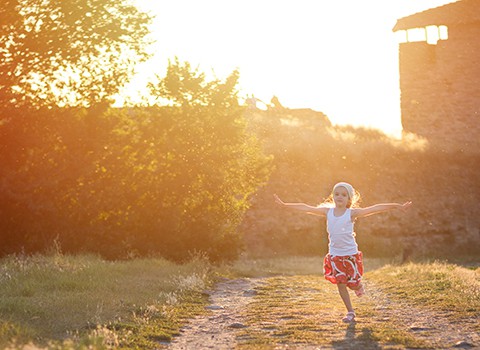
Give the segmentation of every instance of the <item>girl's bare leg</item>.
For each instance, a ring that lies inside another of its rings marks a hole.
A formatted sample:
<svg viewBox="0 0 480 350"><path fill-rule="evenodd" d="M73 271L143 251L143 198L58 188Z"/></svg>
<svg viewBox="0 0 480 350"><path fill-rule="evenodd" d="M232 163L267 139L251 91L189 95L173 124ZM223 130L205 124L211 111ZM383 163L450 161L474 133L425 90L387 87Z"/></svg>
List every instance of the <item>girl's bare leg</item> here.
<svg viewBox="0 0 480 350"><path fill-rule="evenodd" d="M340 295L346 307L348 312L352 312L354 311L353 308L348 290L346 284L337 284L337 287Z"/></svg>

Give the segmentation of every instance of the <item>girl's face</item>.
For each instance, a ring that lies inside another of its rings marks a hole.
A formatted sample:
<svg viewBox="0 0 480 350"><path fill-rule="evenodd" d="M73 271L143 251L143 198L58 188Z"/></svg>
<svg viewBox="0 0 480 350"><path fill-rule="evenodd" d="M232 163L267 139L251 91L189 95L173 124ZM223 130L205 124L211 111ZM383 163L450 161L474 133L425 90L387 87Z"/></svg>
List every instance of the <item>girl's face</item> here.
<svg viewBox="0 0 480 350"><path fill-rule="evenodd" d="M334 189L333 196L334 202L336 207L345 208L347 207L350 201L347 189L344 187L340 186Z"/></svg>

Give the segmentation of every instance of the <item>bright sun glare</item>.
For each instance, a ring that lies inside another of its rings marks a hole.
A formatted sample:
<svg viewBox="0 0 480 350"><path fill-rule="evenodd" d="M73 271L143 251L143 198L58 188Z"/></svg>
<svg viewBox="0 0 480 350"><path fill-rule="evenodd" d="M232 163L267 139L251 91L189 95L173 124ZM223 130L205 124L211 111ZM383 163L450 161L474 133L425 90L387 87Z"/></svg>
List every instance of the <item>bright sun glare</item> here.
<svg viewBox="0 0 480 350"><path fill-rule="evenodd" d="M240 71L240 90L243 96L252 94L267 104L276 95L284 106L291 108L311 108L325 113L333 123L377 128L397 137L401 133L398 73L398 39L391 30L398 18L447 3L453 0L367 0L363 1L353 0L332 1L322 0L264 0L260 1L188 0L166 1L136 0L142 10L151 11L156 17L152 30L156 43L152 48L154 55L152 60L138 68L138 75L127 90L134 101L140 94L147 78L152 72L163 75L169 59L178 58L220 78L224 78L236 68Z"/></svg>

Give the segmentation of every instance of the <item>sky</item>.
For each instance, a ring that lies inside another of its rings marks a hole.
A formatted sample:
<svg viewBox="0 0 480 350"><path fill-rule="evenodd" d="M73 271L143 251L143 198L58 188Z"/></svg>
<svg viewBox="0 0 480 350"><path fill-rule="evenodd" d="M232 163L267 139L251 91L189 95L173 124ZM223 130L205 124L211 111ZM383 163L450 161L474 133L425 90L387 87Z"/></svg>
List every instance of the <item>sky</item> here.
<svg viewBox="0 0 480 350"><path fill-rule="evenodd" d="M448 3L454 0L295 0L174 0L136 0L142 10L150 11L156 17L152 26L152 35L156 42L151 48L153 55L151 61L138 66L138 74L127 89L129 95L134 99L141 94L145 82L153 72L164 76L168 60L176 57L213 76L224 80L235 68L240 72L239 90L242 96L252 95L268 104L274 95L287 108L309 108L325 113L333 123L377 128L393 136L399 136L401 132L400 111L400 96L398 78L398 41L392 30L398 18Z"/></svg>

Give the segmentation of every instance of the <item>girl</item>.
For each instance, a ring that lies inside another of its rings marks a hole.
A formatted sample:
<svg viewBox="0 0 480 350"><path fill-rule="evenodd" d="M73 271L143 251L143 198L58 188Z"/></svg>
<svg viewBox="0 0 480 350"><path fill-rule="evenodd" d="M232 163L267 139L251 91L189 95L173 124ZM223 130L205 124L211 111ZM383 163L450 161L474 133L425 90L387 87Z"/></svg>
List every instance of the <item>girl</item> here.
<svg viewBox="0 0 480 350"><path fill-rule="evenodd" d="M324 260L324 270L325 278L336 285L340 295L347 309L347 314L342 320L348 323L354 321L355 314L347 288L353 289L358 297L362 296L365 292L361 279L363 272L362 252L358 250L358 246L355 240L354 223L357 218L364 217L383 212L398 209L404 211L408 209L412 204L409 200L403 204L393 203L382 203L363 208L356 207L360 197L359 193L349 184L345 182L340 182L335 185L329 198L319 206L312 206L302 203L285 203L278 196L274 195L276 202L283 206L327 218L327 229L329 240L329 251Z"/></svg>

